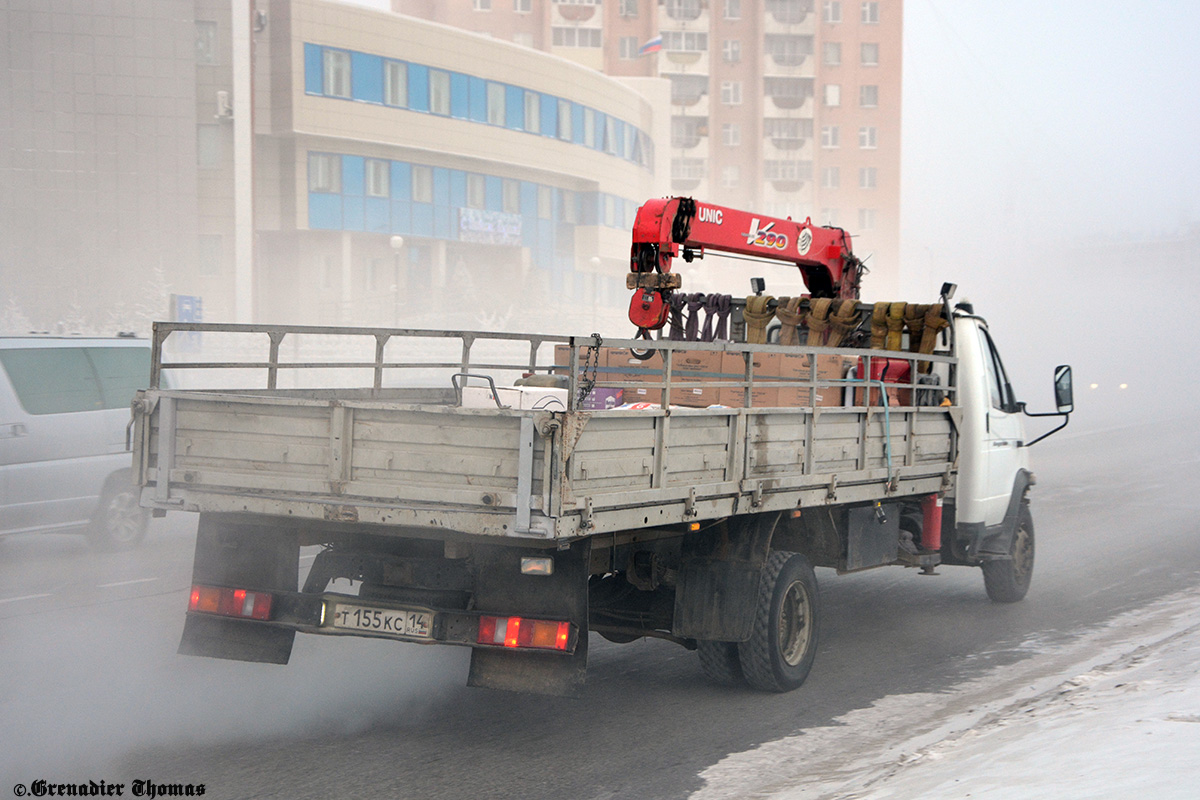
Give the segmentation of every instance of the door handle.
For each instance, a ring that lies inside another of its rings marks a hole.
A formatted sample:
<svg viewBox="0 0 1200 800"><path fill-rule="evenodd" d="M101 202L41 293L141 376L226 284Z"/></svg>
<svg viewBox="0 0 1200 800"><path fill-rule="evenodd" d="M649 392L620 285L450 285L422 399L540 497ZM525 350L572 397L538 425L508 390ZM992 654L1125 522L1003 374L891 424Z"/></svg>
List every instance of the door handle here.
<svg viewBox="0 0 1200 800"><path fill-rule="evenodd" d="M25 425L21 423L12 423L0 425L0 438L20 438L29 434Z"/></svg>

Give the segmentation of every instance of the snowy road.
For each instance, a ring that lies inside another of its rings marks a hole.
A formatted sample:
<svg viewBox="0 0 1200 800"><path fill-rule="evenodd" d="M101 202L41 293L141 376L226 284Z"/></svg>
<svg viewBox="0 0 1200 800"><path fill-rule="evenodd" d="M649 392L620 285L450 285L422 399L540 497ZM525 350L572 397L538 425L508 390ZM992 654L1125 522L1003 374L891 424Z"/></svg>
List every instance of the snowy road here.
<svg viewBox="0 0 1200 800"><path fill-rule="evenodd" d="M586 798L732 797L754 792L800 797L968 796L953 780L984 773L995 797L1018 763L1041 764L1020 750L1020 724L1049 728L1056 690L1079 677L1070 714L1085 715L1097 692L1125 696L1161 737L1199 729L1183 719L1192 711L1150 705L1151 692L1122 691L1111 678L1140 647L1190 647L1196 636L1169 639L1179 606L1199 584L1200 433L1162 425L1051 439L1033 451L1039 479L1034 501L1039 551L1033 588L1025 602L1005 607L987 602L978 570L946 567L933 579L897 567L844 577L818 570L826 619L816 665L803 689L783 696L720 689L706 684L694 655L666 642L600 643L592 650L587 688L579 700L533 698L464 688L467 654L458 649L300 637L288 668L176 657L192 542L186 524L154 529L147 550L98 558L66 537L22 538L0 543L0 780L0 796L32 780L129 780L138 775L171 782L203 782L208 797L322 798L331 796ZM1154 759L1137 761L1145 776L1174 780Z"/></svg>

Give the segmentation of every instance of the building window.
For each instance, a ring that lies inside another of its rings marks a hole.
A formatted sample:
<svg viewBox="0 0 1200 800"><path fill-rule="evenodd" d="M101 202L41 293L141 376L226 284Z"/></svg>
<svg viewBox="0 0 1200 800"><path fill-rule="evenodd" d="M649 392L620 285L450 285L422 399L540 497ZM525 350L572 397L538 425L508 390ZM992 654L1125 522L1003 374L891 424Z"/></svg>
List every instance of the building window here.
<svg viewBox="0 0 1200 800"><path fill-rule="evenodd" d="M606 116L605 121L603 150L607 153L615 156L617 148L616 119L611 116Z"/></svg>
<svg viewBox="0 0 1200 800"><path fill-rule="evenodd" d="M389 196L389 179L390 169L388 161L379 159L366 159L365 164L365 175L366 193L368 197L385 198Z"/></svg>
<svg viewBox="0 0 1200 800"><path fill-rule="evenodd" d="M213 125L206 124L197 126L197 166L202 169L216 169L221 167L224 159L224 141L223 130L220 125Z"/></svg>
<svg viewBox="0 0 1200 800"><path fill-rule="evenodd" d="M429 73L429 102L430 112L438 115L449 116L450 112L450 74L446 71L431 69Z"/></svg>
<svg viewBox="0 0 1200 800"><path fill-rule="evenodd" d="M831 149L839 147L839 126L823 126L821 130L821 144L822 148Z"/></svg>
<svg viewBox="0 0 1200 800"><path fill-rule="evenodd" d="M722 188L734 188L738 186L740 182L740 168L737 166L727 166L722 168L721 175L721 184Z"/></svg>
<svg viewBox="0 0 1200 800"><path fill-rule="evenodd" d="M638 13L638 4L637 0L620 0L618 12L620 17L627 18L637 17Z"/></svg>
<svg viewBox="0 0 1200 800"><path fill-rule="evenodd" d="M721 102L725 105L733 106L742 104L742 83L739 81L723 81L721 84Z"/></svg>
<svg viewBox="0 0 1200 800"><path fill-rule="evenodd" d="M534 48L534 34L527 32L515 32L513 35L513 42L521 46L530 48Z"/></svg>
<svg viewBox="0 0 1200 800"><path fill-rule="evenodd" d="M734 123L724 123L722 126L722 141L725 146L736 147L741 144L740 128L740 124Z"/></svg>
<svg viewBox="0 0 1200 800"><path fill-rule="evenodd" d="M666 31L661 34L663 38L663 49L668 51L683 52L706 52L708 48L708 36L706 32L684 31Z"/></svg>
<svg viewBox="0 0 1200 800"><path fill-rule="evenodd" d="M839 212L838 209L830 208L825 208L821 210L820 220L823 220L823 224L832 227L838 227Z"/></svg>
<svg viewBox="0 0 1200 800"><path fill-rule="evenodd" d="M351 98L351 67L350 54L344 51L327 49L323 53L324 65L324 79L323 92L325 96Z"/></svg>
<svg viewBox="0 0 1200 800"><path fill-rule="evenodd" d="M513 0L513 10L518 13L530 13L532 10L532 0Z"/></svg>
<svg viewBox="0 0 1200 800"><path fill-rule="evenodd" d="M697 19L700 15L701 11L701 4L700 0L666 0L665 5L665 12L670 18L678 20L689 21Z"/></svg>
<svg viewBox="0 0 1200 800"><path fill-rule="evenodd" d="M504 212L514 214L520 214L520 184L517 180L504 179L502 185L502 208Z"/></svg>
<svg viewBox="0 0 1200 800"><path fill-rule="evenodd" d="M863 167L859 169L859 189L873 189L877 188L877 171L875 167Z"/></svg>
<svg viewBox="0 0 1200 800"><path fill-rule="evenodd" d="M836 24L842 22L842 3L837 0L825 0L823 7L823 22L830 24Z"/></svg>
<svg viewBox="0 0 1200 800"><path fill-rule="evenodd" d="M559 99L557 103L558 129L558 139L565 141L572 141L572 110L570 101Z"/></svg>
<svg viewBox="0 0 1200 800"><path fill-rule="evenodd" d="M823 53L823 63L827 66L839 66L841 63L841 43L835 42L825 42L822 47Z"/></svg>
<svg viewBox="0 0 1200 800"><path fill-rule="evenodd" d="M639 47L637 37L620 37L619 42L619 57L624 60L632 60L639 57Z"/></svg>
<svg viewBox="0 0 1200 800"><path fill-rule="evenodd" d="M832 166L834 167L823 167L821 174L821 189L836 189L840 188L840 167Z"/></svg>
<svg viewBox="0 0 1200 800"><path fill-rule="evenodd" d="M701 180L705 177L706 160L698 158L676 158L671 161L671 179L680 181Z"/></svg>
<svg viewBox="0 0 1200 800"><path fill-rule="evenodd" d="M419 203L433 203L433 174L431 166L413 165L411 171L411 178L412 184L411 189L412 201Z"/></svg>
<svg viewBox="0 0 1200 800"><path fill-rule="evenodd" d="M217 64L216 53L216 45L217 23L209 21L196 20L196 63L200 65L213 65Z"/></svg>
<svg viewBox="0 0 1200 800"><path fill-rule="evenodd" d="M407 107L407 64L400 62L386 61L384 72L384 100L387 105L402 107Z"/></svg>
<svg viewBox="0 0 1200 800"><path fill-rule="evenodd" d="M860 52L861 64L864 66L878 66L879 62L879 47L878 43L862 43L860 46Z"/></svg>
<svg viewBox="0 0 1200 800"><path fill-rule="evenodd" d="M540 133L540 95L535 92L529 91L525 91L524 96L524 128L527 132L536 133Z"/></svg>
<svg viewBox="0 0 1200 800"><path fill-rule="evenodd" d="M569 47L581 47L598 48L602 46L601 28L566 27L556 26L552 28L552 46Z"/></svg>
<svg viewBox="0 0 1200 800"><path fill-rule="evenodd" d="M875 149L877 146L877 129L874 127L861 127L859 130L859 145L861 149Z"/></svg>
<svg viewBox="0 0 1200 800"><path fill-rule="evenodd" d="M537 188L537 209L539 218L548 220L552 218L552 192L550 186L540 185Z"/></svg>
<svg viewBox="0 0 1200 800"><path fill-rule="evenodd" d="M738 63L741 59L741 53L740 40L733 39L723 41L722 51L724 61L728 63Z"/></svg>
<svg viewBox="0 0 1200 800"><path fill-rule="evenodd" d="M727 20L739 20L741 17L741 0L725 0L724 9L724 18Z"/></svg>
<svg viewBox="0 0 1200 800"><path fill-rule="evenodd" d="M584 112L584 145L591 148L595 148L596 144L595 137L595 110L585 107Z"/></svg>
<svg viewBox="0 0 1200 800"><path fill-rule="evenodd" d="M468 207L476 209L482 209L486 207L486 181L484 175L473 173L468 173L466 177L467 181L466 190L466 202Z"/></svg>
<svg viewBox="0 0 1200 800"><path fill-rule="evenodd" d="M506 90L503 84L488 82L487 87L487 120L489 124L501 126L506 125Z"/></svg>
<svg viewBox="0 0 1200 800"><path fill-rule="evenodd" d="M810 181L812 176L812 163L790 160L766 160L764 164L764 180L770 181L803 182Z"/></svg>
<svg viewBox="0 0 1200 800"><path fill-rule="evenodd" d="M875 230L877 219L877 210L872 208L859 209L858 214L858 226L860 230Z"/></svg>
<svg viewBox="0 0 1200 800"><path fill-rule="evenodd" d="M341 175L341 166L342 162L340 156L328 154L310 153L309 158L309 192L340 193L342 184Z"/></svg>
<svg viewBox="0 0 1200 800"><path fill-rule="evenodd" d="M473 0L473 7L475 11L490 11L492 8L491 0Z"/></svg>
<svg viewBox="0 0 1200 800"><path fill-rule="evenodd" d="M860 106L866 108L874 108L878 106L878 85L862 85L860 88Z"/></svg>
<svg viewBox="0 0 1200 800"><path fill-rule="evenodd" d="M699 144L702 133L707 127L707 118L694 116L673 116L671 122L671 145L676 148L689 149Z"/></svg>
<svg viewBox="0 0 1200 800"><path fill-rule="evenodd" d="M824 106L829 107L835 107L840 106L840 85L834 84L828 84L824 86L823 99Z"/></svg>
<svg viewBox="0 0 1200 800"><path fill-rule="evenodd" d="M861 22L864 24L879 24L879 2L863 2L861 6Z"/></svg>

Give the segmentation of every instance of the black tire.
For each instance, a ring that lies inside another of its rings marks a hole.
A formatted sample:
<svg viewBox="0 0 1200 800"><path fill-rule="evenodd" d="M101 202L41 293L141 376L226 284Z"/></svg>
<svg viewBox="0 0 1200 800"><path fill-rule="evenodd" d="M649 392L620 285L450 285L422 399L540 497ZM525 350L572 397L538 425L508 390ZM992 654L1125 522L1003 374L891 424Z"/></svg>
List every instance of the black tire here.
<svg viewBox="0 0 1200 800"><path fill-rule="evenodd" d="M1032 517L1028 504L1023 502L1019 512L1017 528L1010 546L1010 559L983 562L982 568L987 595L992 601L1000 603L1010 603L1022 600L1026 595L1030 586L1034 567L1035 545Z"/></svg>
<svg viewBox="0 0 1200 800"><path fill-rule="evenodd" d="M150 517L150 510L139 506L139 489L131 483L129 473L120 473L109 478L102 492L101 497L91 521L90 536L95 546L102 549L115 551L131 549L139 544L145 537Z"/></svg>
<svg viewBox="0 0 1200 800"><path fill-rule="evenodd" d="M809 674L816 653L819 625L819 603L815 573L805 556L788 552L777 551L770 554L762 573L752 635L749 640L738 645L739 661L743 675L751 687L769 692L786 692L798 688Z"/></svg>
<svg viewBox="0 0 1200 800"><path fill-rule="evenodd" d="M697 641L697 652L703 672L712 682L725 686L744 685L745 681L740 662L737 643L716 641Z"/></svg>

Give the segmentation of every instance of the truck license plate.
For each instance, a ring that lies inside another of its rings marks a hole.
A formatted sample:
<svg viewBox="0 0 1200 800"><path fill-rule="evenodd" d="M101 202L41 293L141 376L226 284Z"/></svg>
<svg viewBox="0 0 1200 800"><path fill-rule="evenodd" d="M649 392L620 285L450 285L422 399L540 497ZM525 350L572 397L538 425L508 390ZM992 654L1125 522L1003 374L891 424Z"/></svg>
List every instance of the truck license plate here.
<svg viewBox="0 0 1200 800"><path fill-rule="evenodd" d="M331 610L331 626L338 629L369 632L385 635L424 639L432 638L433 614L424 611L387 609L356 605L334 604Z"/></svg>

